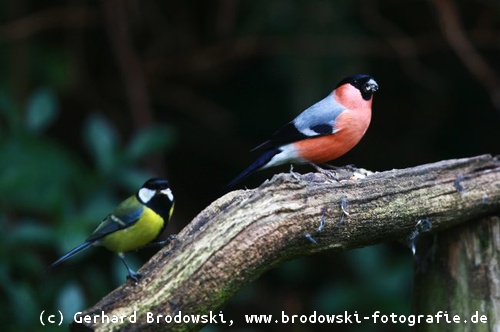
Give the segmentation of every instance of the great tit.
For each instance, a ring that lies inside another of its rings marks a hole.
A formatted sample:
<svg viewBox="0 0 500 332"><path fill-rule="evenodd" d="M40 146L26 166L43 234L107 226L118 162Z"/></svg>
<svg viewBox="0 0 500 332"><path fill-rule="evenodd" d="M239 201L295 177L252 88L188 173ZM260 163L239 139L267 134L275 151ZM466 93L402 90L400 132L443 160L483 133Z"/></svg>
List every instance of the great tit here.
<svg viewBox="0 0 500 332"><path fill-rule="evenodd" d="M136 194L123 201L112 213L105 217L100 224L91 235L87 238L85 242L73 249L51 264L49 268L53 267L66 260L75 254L92 245L100 245L118 254L127 269L130 278L137 282L140 277L140 274L132 270L125 261L124 252L132 251L153 243L163 243L161 242L154 242L158 237L166 226L174 210L174 198L167 180L160 178L153 178L146 181Z"/></svg>

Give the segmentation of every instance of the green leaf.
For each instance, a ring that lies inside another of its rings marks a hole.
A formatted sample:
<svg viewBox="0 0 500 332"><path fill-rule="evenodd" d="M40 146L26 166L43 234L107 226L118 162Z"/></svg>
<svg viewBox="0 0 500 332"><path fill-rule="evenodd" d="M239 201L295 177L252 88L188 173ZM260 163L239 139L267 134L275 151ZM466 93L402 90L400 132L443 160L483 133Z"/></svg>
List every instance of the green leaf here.
<svg viewBox="0 0 500 332"><path fill-rule="evenodd" d="M28 100L27 105L25 121L26 127L29 131L39 133L43 131L51 125L57 117L59 108L58 102L56 94L52 89L46 88L40 88L33 93Z"/></svg>
<svg viewBox="0 0 500 332"><path fill-rule="evenodd" d="M11 229L9 235L5 240L6 245L14 244L21 245L25 244L29 245L44 244L49 244L54 241L55 237L55 233L53 229L44 225L37 224L32 221L25 221L21 222Z"/></svg>
<svg viewBox="0 0 500 332"><path fill-rule="evenodd" d="M52 142L29 136L26 136L22 139L10 140L1 145L0 164L0 194L2 198L0 206L16 209L27 209L32 211L55 214L80 193L75 185L84 175L79 163L73 155Z"/></svg>
<svg viewBox="0 0 500 332"><path fill-rule="evenodd" d="M78 284L72 282L64 286L59 294L57 301L57 308L60 308L63 314L63 317L70 319L75 313L82 310L85 306L85 302L83 292L81 288Z"/></svg>
<svg viewBox="0 0 500 332"><path fill-rule="evenodd" d="M118 136L115 130L109 122L100 114L94 114L90 116L84 128L84 139L90 151L99 170L105 173L110 172L117 161Z"/></svg>
<svg viewBox="0 0 500 332"><path fill-rule="evenodd" d="M10 299L10 309L13 313L16 321L19 322L25 326L29 326L33 324L34 320L38 315L37 311L37 307L34 300L35 296L34 295L35 293L32 287L22 281L13 285L8 291Z"/></svg>
<svg viewBox="0 0 500 332"><path fill-rule="evenodd" d="M16 132L20 130L19 127L21 126L22 120L20 116L20 112L15 102L9 94L5 90L0 90L0 113L2 122L5 121L8 129L12 132ZM0 133L2 136L6 133L1 132Z"/></svg>
<svg viewBox="0 0 500 332"><path fill-rule="evenodd" d="M129 192L135 192L147 179L152 178L155 174L141 170L129 167L123 167L116 172L117 178L121 180L120 187Z"/></svg>
<svg viewBox="0 0 500 332"><path fill-rule="evenodd" d="M165 150L172 146L174 139L174 131L170 126L161 124L148 127L138 132L133 138L128 147L126 152L129 159L133 161L137 161L144 157L153 153Z"/></svg>

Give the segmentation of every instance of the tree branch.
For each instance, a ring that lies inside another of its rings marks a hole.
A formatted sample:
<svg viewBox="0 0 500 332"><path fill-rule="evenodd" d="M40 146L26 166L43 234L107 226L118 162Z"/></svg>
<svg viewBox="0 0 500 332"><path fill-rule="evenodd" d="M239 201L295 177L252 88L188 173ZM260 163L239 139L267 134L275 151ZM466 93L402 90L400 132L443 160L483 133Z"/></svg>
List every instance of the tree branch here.
<svg viewBox="0 0 500 332"><path fill-rule="evenodd" d="M136 129L140 129L146 127L152 123L153 116L150 107L150 100L148 92L146 79L141 59L134 49L132 39L130 35L127 15L126 2L122 0L110 0L103 3L104 10L106 17L110 40L114 49L116 58L123 76L126 90L126 94L129 100L132 116Z"/></svg>
<svg viewBox="0 0 500 332"><path fill-rule="evenodd" d="M348 172L345 168L336 174L345 180L337 181L326 173L280 174L256 189L234 191L222 197L210 205L179 233L178 239L155 255L141 270L145 277L137 284L125 283L84 313L90 315L131 315L136 311L137 321L113 324L100 321L89 323L72 323L71 331L81 331L91 329L98 331L153 331L169 329L180 331L197 330L201 325L190 324L147 324L146 313L166 315L185 314L207 314L209 310L217 310L236 292L266 271L282 262L299 256L329 250L344 250L407 237L415 228L417 221L426 218L432 223L432 232L443 230L459 223L500 211L500 160L487 155L472 158L442 161L412 168L375 173L359 180L345 179ZM310 234L318 244L307 239L305 234ZM321 232L317 231L323 219L325 224Z"/></svg>
<svg viewBox="0 0 500 332"><path fill-rule="evenodd" d="M440 311L444 310L453 315L458 315L463 320L469 320L474 315L485 318L481 323L474 326L474 331L497 331L500 324L500 213L495 216L479 218L471 222L460 225L423 241L418 247L421 252L433 253L422 257L415 268L414 291L414 301L419 314L432 315ZM447 323L440 324L421 324L417 330L424 332L470 329L470 325L465 324L460 327Z"/></svg>
<svg viewBox="0 0 500 332"><path fill-rule="evenodd" d="M47 30L59 28L74 28L79 29L89 27L97 24L98 20L98 15L96 11L82 6L83 7L66 7L45 9L32 14L27 15L19 19L0 25L0 42L10 42L28 38L40 32Z"/></svg>
<svg viewBox="0 0 500 332"><path fill-rule="evenodd" d="M433 0L432 3L438 15L438 23L440 24L443 36L447 41L465 66L470 72L487 90L495 107L500 110L500 80L495 73L495 68L489 65L487 61L482 57L468 37L460 20L458 8L453 0Z"/></svg>

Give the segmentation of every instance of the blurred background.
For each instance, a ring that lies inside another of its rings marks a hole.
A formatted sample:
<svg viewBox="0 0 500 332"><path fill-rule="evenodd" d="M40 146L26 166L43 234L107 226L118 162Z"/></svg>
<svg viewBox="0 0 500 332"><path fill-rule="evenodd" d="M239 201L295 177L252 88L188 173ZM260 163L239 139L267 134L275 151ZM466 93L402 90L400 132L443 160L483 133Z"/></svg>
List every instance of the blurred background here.
<svg viewBox="0 0 500 332"><path fill-rule="evenodd" d="M249 151L307 107L327 95L341 78L351 73L369 73L381 86L374 99L372 124L360 145L332 164L339 166L349 164L377 171L500 151L500 3L494 0L374 1L370 0L306 1L276 0L143 1L131 0L84 1L0 0L0 176L0 322L4 331L65 331L74 313L89 307L125 280L126 272L116 255L101 248L92 248L50 271L46 267L62 254L82 242L117 203L134 192L150 176L165 176L170 180L177 202L169 233L177 232L216 198L222 187L257 156ZM412 257L408 249L398 244L387 244L341 253L325 254L294 260L270 271L237 294L223 309L227 318L235 320L235 331L331 331L327 325L251 326L243 324L243 314L297 314L358 312L365 315L377 310L407 314L411 312ZM404 325L366 325L336 325L337 331L409 331ZM42 309L50 313L60 309L67 318L63 327L42 327L38 318ZM239 186L253 188L288 166L254 174ZM136 269L156 251L146 250L128 256ZM204 331L224 331L223 325L206 326ZM300 172L311 172L311 168L299 167Z"/></svg>

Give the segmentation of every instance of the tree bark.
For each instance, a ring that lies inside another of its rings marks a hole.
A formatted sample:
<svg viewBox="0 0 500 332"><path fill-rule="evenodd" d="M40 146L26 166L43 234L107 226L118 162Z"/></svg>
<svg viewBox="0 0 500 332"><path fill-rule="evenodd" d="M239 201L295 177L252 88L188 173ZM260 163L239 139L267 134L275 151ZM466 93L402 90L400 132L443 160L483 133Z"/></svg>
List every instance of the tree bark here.
<svg viewBox="0 0 500 332"><path fill-rule="evenodd" d="M301 175L295 173L279 174L256 189L232 191L212 203L178 234L178 239L157 253L140 271L144 276L136 285L129 281L109 294L84 314L94 318L104 312L107 316L136 314L137 322L107 323L99 319L88 323L71 323L71 331L162 331L166 330L190 331L199 329L203 324L147 323L147 315L176 315L207 314L210 310L216 312L236 292L266 271L286 260L328 250L345 250L398 239L414 239L421 229L422 221L431 226L430 232L434 233L467 221L494 214L500 212L500 160L487 155L470 158L444 161L406 169L372 173L363 178L352 176L350 169L340 169L335 172L326 171Z"/></svg>
<svg viewBox="0 0 500 332"><path fill-rule="evenodd" d="M455 332L464 331L500 331L500 214L496 216L484 217L471 222L459 225L447 231L433 235L427 245L419 246L419 251L423 253L422 259L416 259L415 278L415 307L418 314L433 315L440 311L448 314L449 320L457 315L457 323L446 322L444 316L439 323L427 324L419 324L419 331L431 332L436 331L451 331Z"/></svg>

